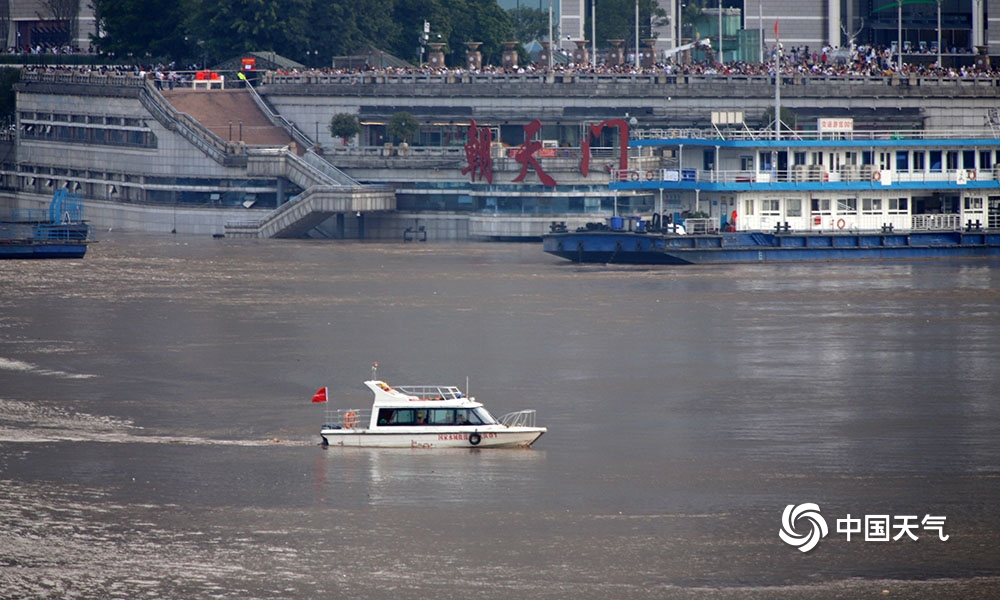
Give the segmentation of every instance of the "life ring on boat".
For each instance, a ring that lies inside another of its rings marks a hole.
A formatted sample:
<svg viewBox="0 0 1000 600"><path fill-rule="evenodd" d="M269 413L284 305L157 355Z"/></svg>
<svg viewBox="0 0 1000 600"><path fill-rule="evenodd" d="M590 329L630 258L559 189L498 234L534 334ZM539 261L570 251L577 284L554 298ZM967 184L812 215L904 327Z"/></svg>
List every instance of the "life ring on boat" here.
<svg viewBox="0 0 1000 600"><path fill-rule="evenodd" d="M872 174L872 181L877 182L881 181L882 177L881 171L879 170L874 170Z"/></svg>
<svg viewBox="0 0 1000 600"><path fill-rule="evenodd" d="M475 432L470 434L468 438L470 445L477 446L481 441L481 435Z"/></svg>
<svg viewBox="0 0 1000 600"><path fill-rule="evenodd" d="M654 171L650 170L649 170L645 172L645 177L647 181L651 181L655 179L655 175Z"/></svg>
<svg viewBox="0 0 1000 600"><path fill-rule="evenodd" d="M630 174L630 180L634 181L638 181L639 179L639 175L638 171L632 171Z"/></svg>
<svg viewBox="0 0 1000 600"><path fill-rule="evenodd" d="M975 170L974 169L970 169L968 170L967 171L967 179L968 181L972 181L976 180L977 174Z"/></svg>
<svg viewBox="0 0 1000 600"><path fill-rule="evenodd" d="M346 429L350 429L356 426L357 422L357 413L353 411L349 411L344 414L344 426Z"/></svg>
<svg viewBox="0 0 1000 600"><path fill-rule="evenodd" d="M836 224L838 228L839 229L843 230L846 224L845 220L841 218L837 222Z"/></svg>

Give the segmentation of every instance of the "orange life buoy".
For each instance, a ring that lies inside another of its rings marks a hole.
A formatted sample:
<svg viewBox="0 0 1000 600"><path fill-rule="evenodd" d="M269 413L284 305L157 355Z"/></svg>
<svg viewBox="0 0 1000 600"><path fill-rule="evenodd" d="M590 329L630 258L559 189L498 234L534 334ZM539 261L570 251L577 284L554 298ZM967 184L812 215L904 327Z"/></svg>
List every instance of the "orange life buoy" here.
<svg viewBox="0 0 1000 600"><path fill-rule="evenodd" d="M977 174L975 170L970 168L967 172L967 180L972 181L976 180Z"/></svg>
<svg viewBox="0 0 1000 600"><path fill-rule="evenodd" d="M881 171L873 171L872 178L873 181L877 182L881 181L882 175L881 176Z"/></svg>
<svg viewBox="0 0 1000 600"><path fill-rule="evenodd" d="M633 181L638 181L639 179L639 172L637 171L632 171L630 174L630 179Z"/></svg>
<svg viewBox="0 0 1000 600"><path fill-rule="evenodd" d="M837 225L838 229L844 229L845 225L846 225L845 220L841 218L837 221Z"/></svg>
<svg viewBox="0 0 1000 600"><path fill-rule="evenodd" d="M355 411L349 411L344 414L344 424L345 428L349 429L354 427L357 423L357 416Z"/></svg>
<svg viewBox="0 0 1000 600"><path fill-rule="evenodd" d="M646 171L645 176L647 181L651 181L655 178L655 174L654 172L650 170L651 171Z"/></svg>

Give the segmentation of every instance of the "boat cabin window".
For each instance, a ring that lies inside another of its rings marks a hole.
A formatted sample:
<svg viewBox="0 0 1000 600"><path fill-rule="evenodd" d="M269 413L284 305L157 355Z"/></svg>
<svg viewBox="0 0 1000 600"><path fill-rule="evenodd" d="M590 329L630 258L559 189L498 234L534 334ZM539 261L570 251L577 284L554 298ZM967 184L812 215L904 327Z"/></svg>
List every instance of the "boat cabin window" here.
<svg viewBox="0 0 1000 600"><path fill-rule="evenodd" d="M418 426L422 425L437 426L468 425L466 424L478 425L491 423L492 419L478 409L454 408L408 409L394 408L381 408L378 414L378 425L383 426Z"/></svg>
<svg viewBox="0 0 1000 600"><path fill-rule="evenodd" d="M786 217L802 217L802 211L801 204L802 200L799 198L791 198L785 200L786 212Z"/></svg>
<svg viewBox="0 0 1000 600"><path fill-rule="evenodd" d="M862 209L864 214L882 214L882 198L862 198Z"/></svg>
<svg viewBox="0 0 1000 600"><path fill-rule="evenodd" d="M938 150L931 150L929 152L930 172L942 172L942 151Z"/></svg>

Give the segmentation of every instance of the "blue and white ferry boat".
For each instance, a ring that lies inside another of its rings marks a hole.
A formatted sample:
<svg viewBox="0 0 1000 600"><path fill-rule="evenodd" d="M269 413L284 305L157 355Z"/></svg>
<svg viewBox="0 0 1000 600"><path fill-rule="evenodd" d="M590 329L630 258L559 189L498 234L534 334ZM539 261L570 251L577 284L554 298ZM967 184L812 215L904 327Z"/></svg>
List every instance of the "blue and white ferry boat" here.
<svg viewBox="0 0 1000 600"><path fill-rule="evenodd" d="M655 194L653 214L612 216L606 223L592 223L571 230L565 223L555 223L542 242L546 252L578 262L674 264L989 256L1000 255L1000 133L988 125L973 131L857 131L850 118L819 119L811 131L757 132L744 128L715 126L711 131L646 131L629 141L630 168L614 172L611 188L621 195ZM713 114L713 123L742 123L741 115Z"/></svg>

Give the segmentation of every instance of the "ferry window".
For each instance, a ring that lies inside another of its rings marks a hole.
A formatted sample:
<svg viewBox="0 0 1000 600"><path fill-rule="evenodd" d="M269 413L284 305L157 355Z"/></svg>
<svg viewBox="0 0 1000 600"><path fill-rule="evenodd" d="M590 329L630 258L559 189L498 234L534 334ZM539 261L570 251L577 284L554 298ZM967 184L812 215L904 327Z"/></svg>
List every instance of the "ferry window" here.
<svg viewBox="0 0 1000 600"><path fill-rule="evenodd" d="M962 152L962 168L969 169L976 169L975 159L976 151L972 150L966 150Z"/></svg>
<svg viewBox="0 0 1000 600"><path fill-rule="evenodd" d="M780 216L780 200L776 199L763 199L761 206L761 215Z"/></svg>
<svg viewBox="0 0 1000 600"><path fill-rule="evenodd" d="M803 165L807 164L806 159L806 152L798 151L793 153L793 165Z"/></svg>
<svg viewBox="0 0 1000 600"><path fill-rule="evenodd" d="M862 165L870 165L874 163L873 156L873 151L862 151Z"/></svg>
<svg viewBox="0 0 1000 600"><path fill-rule="evenodd" d="M914 171L921 172L925 170L925 160L926 154L921 151L915 151L912 156L913 160L912 167Z"/></svg>
<svg viewBox="0 0 1000 600"><path fill-rule="evenodd" d="M992 156L990 151L981 151L979 157L979 169L988 169L992 167Z"/></svg>
<svg viewBox="0 0 1000 600"><path fill-rule="evenodd" d="M862 211L866 214L882 214L882 198L862 198Z"/></svg>
<svg viewBox="0 0 1000 600"><path fill-rule="evenodd" d="M434 425L450 425L455 423L455 413L454 409L429 409L429 414L428 423Z"/></svg>
<svg viewBox="0 0 1000 600"><path fill-rule="evenodd" d="M815 213L826 214L830 214L831 210L831 203L830 199L816 198L812 198L812 212Z"/></svg>
<svg viewBox="0 0 1000 600"><path fill-rule="evenodd" d="M838 214L857 214L857 198L842 198L837 200L837 210Z"/></svg>
<svg viewBox="0 0 1000 600"><path fill-rule="evenodd" d="M740 158L740 170L745 171L751 171L754 169L753 156L741 155Z"/></svg>
<svg viewBox="0 0 1000 600"><path fill-rule="evenodd" d="M786 217L798 217L802 216L801 202L801 198L794 198L785 200L786 212Z"/></svg>
<svg viewBox="0 0 1000 600"><path fill-rule="evenodd" d="M942 172L942 152L939 150L932 150L929 152L930 172Z"/></svg>
<svg viewBox="0 0 1000 600"><path fill-rule="evenodd" d="M964 206L965 210L981 210L983 206L983 202L982 198L968 198L968 197L964 199Z"/></svg>
<svg viewBox="0 0 1000 600"><path fill-rule="evenodd" d="M811 164L820 165L824 165L823 158L823 152L811 152L812 157Z"/></svg>
<svg viewBox="0 0 1000 600"><path fill-rule="evenodd" d="M946 161L947 159L946 168L949 170L953 170L958 169L958 151L948 151L946 155Z"/></svg>
<svg viewBox="0 0 1000 600"><path fill-rule="evenodd" d="M479 414L475 410L465 409L455 409L455 423L459 425L468 424L478 425L484 423Z"/></svg>
<svg viewBox="0 0 1000 600"><path fill-rule="evenodd" d="M890 198L888 201L889 214L904 214L908 212L907 206L908 206L907 198Z"/></svg>
<svg viewBox="0 0 1000 600"><path fill-rule="evenodd" d="M414 409L394 409L384 408L379 410L378 425L412 425L414 422Z"/></svg>
<svg viewBox="0 0 1000 600"><path fill-rule="evenodd" d="M908 152L906 151L896 151L896 171L908 171L909 167Z"/></svg>
<svg viewBox="0 0 1000 600"><path fill-rule="evenodd" d="M879 170L887 170L891 169L892 159L892 152L879 152Z"/></svg>
<svg viewBox="0 0 1000 600"><path fill-rule="evenodd" d="M844 159L844 163L847 165L858 165L858 152L849 151L845 152Z"/></svg>
<svg viewBox="0 0 1000 600"><path fill-rule="evenodd" d="M743 211L743 215L749 216L754 214L754 206L755 204L753 200L746 200L742 203L744 204Z"/></svg>

